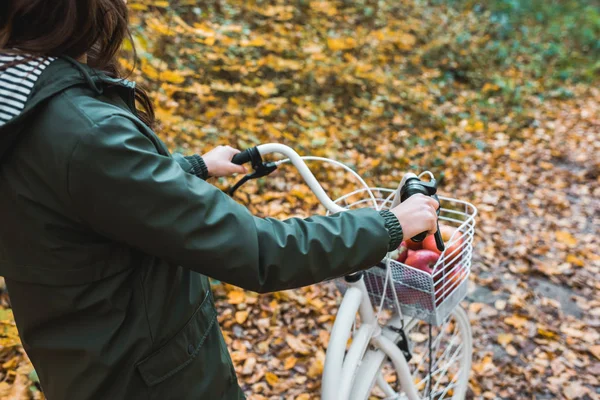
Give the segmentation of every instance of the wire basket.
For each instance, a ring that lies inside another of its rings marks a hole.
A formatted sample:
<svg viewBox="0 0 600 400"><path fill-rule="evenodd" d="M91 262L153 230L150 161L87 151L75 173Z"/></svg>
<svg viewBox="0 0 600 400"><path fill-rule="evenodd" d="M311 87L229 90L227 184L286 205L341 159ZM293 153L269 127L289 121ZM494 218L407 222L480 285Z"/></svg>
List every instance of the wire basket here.
<svg viewBox="0 0 600 400"><path fill-rule="evenodd" d="M472 204L460 200L439 196L441 208L439 218L440 224L451 226L455 231L446 242L446 248L430 271L419 269L389 258L390 254L379 264L365 271L364 278L372 303L394 311L399 306L403 314L414 317L434 325L441 325L457 305L463 300L467 293L468 279L471 268L476 209ZM372 188L358 190L337 199L336 203L347 208L358 208L369 207L379 209L387 209L391 206L395 191L391 189ZM335 284L343 293L348 288L344 279L338 279Z"/></svg>

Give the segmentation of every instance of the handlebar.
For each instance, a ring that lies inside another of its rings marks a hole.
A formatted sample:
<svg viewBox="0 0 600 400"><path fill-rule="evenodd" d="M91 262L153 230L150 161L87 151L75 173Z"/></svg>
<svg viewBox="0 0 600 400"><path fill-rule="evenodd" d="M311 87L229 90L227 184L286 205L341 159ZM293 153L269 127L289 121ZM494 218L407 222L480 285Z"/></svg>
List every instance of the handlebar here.
<svg viewBox="0 0 600 400"><path fill-rule="evenodd" d="M240 153L236 154L232 159L232 163L239 165L242 165L253 160L254 159L256 159L256 154L260 155L260 154L257 147L252 147L240 152Z"/></svg>
<svg viewBox="0 0 600 400"><path fill-rule="evenodd" d="M291 148L286 145L275 143L261 145L247 149L237 154L232 159L232 163L240 165L251 161L255 171L256 177L265 176L277 168L277 163L263 163L262 156L268 154L275 153L279 153L289 158L290 162L295 166L306 183L313 192L324 207L332 213L337 213L348 209L341 207L331 200L310 170L300 156ZM392 207L393 207L415 194L420 193L434 198L439 202L436 194L437 190L436 182L432 175L432 180L429 182L423 182L415 175L409 172L402 181L397 191ZM445 247L438 224L438 229L435 235L435 239L438 250L443 251ZM413 241L423 241L426 235L426 231L412 238ZM437 212L439 216L439 207Z"/></svg>
<svg viewBox="0 0 600 400"><path fill-rule="evenodd" d="M232 160L233 163L240 165L251 161L254 166L262 162L262 156L273 153L278 153L283 155L290 159L291 163L295 166L306 183L313 192L324 207L332 213L337 213L348 209L341 207L334 203L324 190L300 156L291 148L286 145L275 143L261 145L247 149L235 155Z"/></svg>

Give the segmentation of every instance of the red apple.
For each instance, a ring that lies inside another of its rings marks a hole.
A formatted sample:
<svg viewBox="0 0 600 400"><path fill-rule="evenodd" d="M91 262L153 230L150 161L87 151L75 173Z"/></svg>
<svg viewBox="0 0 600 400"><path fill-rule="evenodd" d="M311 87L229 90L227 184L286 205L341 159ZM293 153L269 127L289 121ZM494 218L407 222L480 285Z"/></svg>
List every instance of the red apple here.
<svg viewBox="0 0 600 400"><path fill-rule="evenodd" d="M459 263L453 264L445 267L448 271L445 276L441 273L436 276L437 282L435 283L436 295L436 305L440 305L442 301L453 293L459 285L464 280L463 273L463 266Z"/></svg>
<svg viewBox="0 0 600 400"><path fill-rule="evenodd" d="M407 239L405 240L407 248L411 250L419 250L423 248L423 242L415 242L411 239Z"/></svg>
<svg viewBox="0 0 600 400"><path fill-rule="evenodd" d="M402 241L397 250L398 250L398 255L396 259L399 262L404 263L408 255L408 249L406 241Z"/></svg>
<svg viewBox="0 0 600 400"><path fill-rule="evenodd" d="M443 241L446 245L445 253L447 262L451 262L455 258L459 257L462 250L463 244L463 235L460 231L455 234L452 245L448 247L448 242L456 230L456 228L451 227L447 225L441 225L439 226ZM437 253L438 254L442 254L437 248L434 235L430 235L424 239L423 244L423 248Z"/></svg>
<svg viewBox="0 0 600 400"><path fill-rule="evenodd" d="M432 267L435 265L439 258L439 254L429 250L419 250L412 252L410 250L408 256L404 263L415 268L429 273L430 275L432 272Z"/></svg>

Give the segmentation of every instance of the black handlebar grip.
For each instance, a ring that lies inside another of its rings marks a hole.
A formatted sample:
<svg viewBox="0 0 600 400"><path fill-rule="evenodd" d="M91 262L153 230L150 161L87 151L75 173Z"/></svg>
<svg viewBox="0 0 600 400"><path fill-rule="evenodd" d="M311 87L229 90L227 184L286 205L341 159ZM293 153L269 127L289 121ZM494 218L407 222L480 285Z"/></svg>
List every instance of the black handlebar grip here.
<svg viewBox="0 0 600 400"><path fill-rule="evenodd" d="M232 163L239 165L241 165L251 161L252 160L251 155L252 148L249 148L235 155L232 159Z"/></svg>

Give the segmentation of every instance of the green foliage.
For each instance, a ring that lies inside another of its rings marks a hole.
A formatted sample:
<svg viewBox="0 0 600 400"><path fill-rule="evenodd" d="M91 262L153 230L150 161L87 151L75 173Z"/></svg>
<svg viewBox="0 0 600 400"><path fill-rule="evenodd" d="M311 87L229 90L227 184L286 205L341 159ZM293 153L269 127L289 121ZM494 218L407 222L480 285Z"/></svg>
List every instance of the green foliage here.
<svg viewBox="0 0 600 400"><path fill-rule="evenodd" d="M495 0L486 2L469 0L454 0L446 2L452 8L466 15L474 14L480 25L486 26L492 40L482 48L481 56L493 60L502 67L512 66L529 71L537 77L550 78L550 85L558 85L557 81L574 80L592 80L600 70L600 3L596 0L576 0L556 1L534 0L521 1L517 0Z"/></svg>

